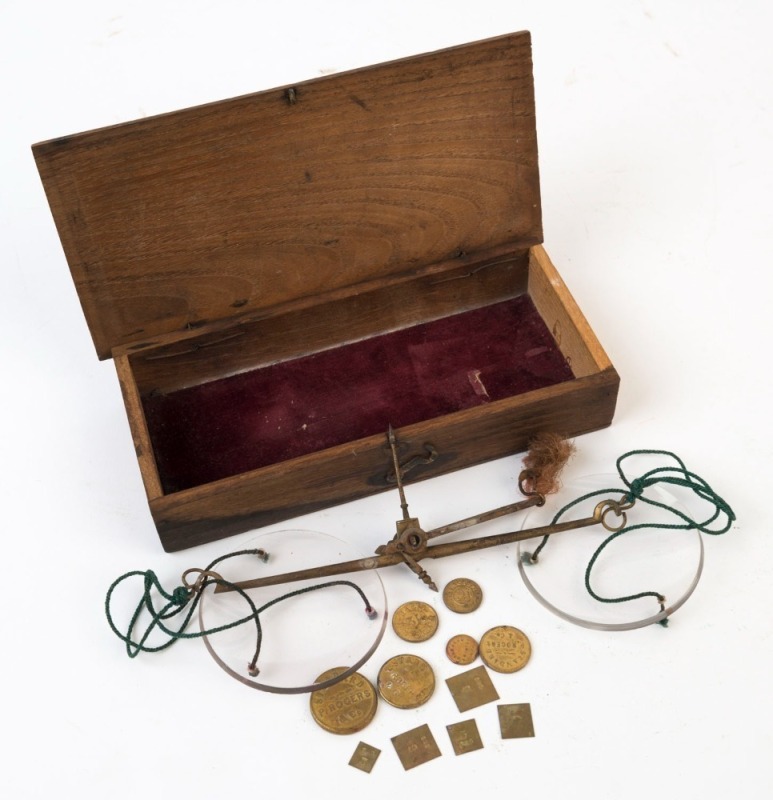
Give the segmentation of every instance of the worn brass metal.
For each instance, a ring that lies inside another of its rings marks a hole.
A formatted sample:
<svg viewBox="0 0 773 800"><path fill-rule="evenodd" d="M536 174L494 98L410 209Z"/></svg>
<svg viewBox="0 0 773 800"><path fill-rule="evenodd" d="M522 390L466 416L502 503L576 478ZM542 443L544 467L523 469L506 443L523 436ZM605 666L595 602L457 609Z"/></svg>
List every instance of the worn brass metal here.
<svg viewBox="0 0 773 800"><path fill-rule="evenodd" d="M429 700L435 690L435 677L432 668L423 658L410 654L402 654L390 658L381 668L378 675L378 690L384 700L392 706L403 709L411 709L419 707Z"/></svg>
<svg viewBox="0 0 773 800"><path fill-rule="evenodd" d="M476 610L480 606L483 596L481 588L475 581L467 578L458 578L449 582L445 587L443 591L443 600L446 606L452 611L456 613L470 613Z"/></svg>
<svg viewBox="0 0 773 800"><path fill-rule="evenodd" d="M367 773L371 772L381 752L379 749L367 744L363 742L359 742L348 764Z"/></svg>
<svg viewBox="0 0 773 800"><path fill-rule="evenodd" d="M477 641L472 637L466 634L459 634L452 637L448 642L446 646L446 654L453 663L460 665L467 665L473 662L477 658L479 649Z"/></svg>
<svg viewBox="0 0 773 800"><path fill-rule="evenodd" d="M399 464L399 474L403 475L417 466L430 464L438 458L438 452L434 446L427 441L424 445L424 455L417 455ZM396 485L398 472L391 470L385 476L385 481L387 484Z"/></svg>
<svg viewBox="0 0 773 800"><path fill-rule="evenodd" d="M498 714L502 739L533 737L535 736L530 704L528 703L500 705L498 705Z"/></svg>
<svg viewBox="0 0 773 800"><path fill-rule="evenodd" d="M391 740L404 769L408 770L427 762L442 755L428 725L425 724L394 737Z"/></svg>
<svg viewBox="0 0 773 800"><path fill-rule="evenodd" d="M418 519L410 516L404 490L402 478L402 472L397 453L397 444L393 429L390 424L388 431L388 440L390 447L403 518L396 522L396 534L390 541L376 549L376 554L380 556L396 555L405 562L412 571L433 591L437 591L437 586L428 574L418 563L415 557L426 549L428 538L426 532L422 529Z"/></svg>
<svg viewBox="0 0 773 800"><path fill-rule="evenodd" d="M531 646L528 637L520 630L511 626L503 625L488 630L481 638L479 645L480 656L484 663L492 669L501 673L513 673L523 668L529 661L531 654Z"/></svg>
<svg viewBox="0 0 773 800"><path fill-rule="evenodd" d="M411 601L398 606L392 618L392 625L396 634L405 641L416 643L425 641L432 637L437 630L439 622L437 614L433 607L426 603L419 601Z"/></svg>
<svg viewBox="0 0 773 800"><path fill-rule="evenodd" d="M482 749L483 745L478 729L476 721L473 719L451 724L446 726L455 754L460 755L477 750Z"/></svg>
<svg viewBox="0 0 773 800"><path fill-rule="evenodd" d="M462 713L490 702L497 700L499 696L484 666L480 666L445 680L457 707Z"/></svg>
<svg viewBox="0 0 773 800"><path fill-rule="evenodd" d="M310 694L310 708L313 718L323 729L335 734L352 734L360 731L370 723L375 715L378 702L377 694L372 684L359 673L356 672L331 686L314 691ZM315 683L321 683L332 679L346 671L346 667L338 667L327 671L318 677Z"/></svg>
<svg viewBox="0 0 773 800"><path fill-rule="evenodd" d="M318 579L355 572L405 564L431 589L437 591L436 584L419 563L422 559L441 558L542 537L600 524L606 529L613 532L621 529L627 522L625 511L634 504L624 496L619 500L606 499L598 503L591 517L518 531L496 534L478 538L434 545L427 544L436 537L528 508L544 504L545 498L540 493L529 494L521 501L495 509L428 531L423 530L417 518L410 516L397 460L396 438L390 425L388 439L396 467L397 483L404 518L396 522L396 534L389 542L378 547L374 556L233 583L217 583L215 593L231 591L236 587L244 590L288 583L297 581ZM617 525L608 518L613 512L617 518Z"/></svg>

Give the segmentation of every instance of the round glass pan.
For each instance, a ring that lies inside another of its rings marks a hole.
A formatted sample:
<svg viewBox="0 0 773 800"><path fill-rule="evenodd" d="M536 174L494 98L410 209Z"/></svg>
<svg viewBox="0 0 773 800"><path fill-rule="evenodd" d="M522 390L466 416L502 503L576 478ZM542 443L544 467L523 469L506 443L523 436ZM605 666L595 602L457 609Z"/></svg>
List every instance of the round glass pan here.
<svg viewBox="0 0 773 800"><path fill-rule="evenodd" d="M222 669L242 683L264 691L289 694L308 692L334 684L359 669L375 651L385 632L388 612L384 586L376 569L361 572L252 589L246 591L258 608L285 594L304 588L340 580L348 580L358 585L376 612L375 619L368 618L362 598L351 586L335 585L285 599L260 614L263 638L257 665L259 672L254 678L247 670L256 649L256 627L251 621L228 630L203 636L206 648ZM245 544L244 548L261 548L270 554L267 564L252 556L231 559L217 568L224 579L235 582L300 570L364 557L363 553L337 538L313 531L283 530L256 536ZM251 610L238 592L215 592L212 586L206 589L199 606L199 623L202 631L215 628L246 616ZM318 676L332 667L347 666L346 671L324 683L314 683Z"/></svg>
<svg viewBox="0 0 773 800"><path fill-rule="evenodd" d="M528 564L528 555L539 545L540 539L521 541L518 545L518 568L527 588L540 603L563 619L583 627L602 630L630 630L659 622L674 613L691 595L698 583L703 568L703 541L698 530L641 529L625 533L609 544L598 558L591 573L591 586L600 597L626 596L644 591L657 591L666 598L663 611L653 596L620 603L601 603L588 593L585 586L585 571L596 549L612 533L600 524L552 535L536 564ZM558 494L548 497L545 505L531 510L523 517L523 529L550 524L556 512L568 502L589 492L620 485L617 475L596 475L582 478L566 484ZM667 511L638 501L627 513L627 525L633 525L645 522L672 524L680 521ZM568 511L561 521L591 517L596 504L604 499L619 500L623 493L619 490L591 498ZM649 487L648 497L685 512L672 494L659 487ZM610 523L617 524L615 516L610 514Z"/></svg>

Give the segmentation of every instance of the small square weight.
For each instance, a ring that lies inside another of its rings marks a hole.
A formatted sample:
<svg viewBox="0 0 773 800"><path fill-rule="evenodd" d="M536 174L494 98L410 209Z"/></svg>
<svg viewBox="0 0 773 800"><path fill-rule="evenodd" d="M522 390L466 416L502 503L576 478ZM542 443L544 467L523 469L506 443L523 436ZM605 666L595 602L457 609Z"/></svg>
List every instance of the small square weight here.
<svg viewBox="0 0 773 800"><path fill-rule="evenodd" d="M348 764L367 773L371 772L381 752L380 750L361 741L357 746Z"/></svg>
<svg viewBox="0 0 773 800"><path fill-rule="evenodd" d="M391 739L400 760L406 771L442 755L429 728L426 724L394 737Z"/></svg>
<svg viewBox="0 0 773 800"><path fill-rule="evenodd" d="M463 713L469 710L499 699L499 696L484 666L480 666L445 680L460 712Z"/></svg>
<svg viewBox="0 0 773 800"><path fill-rule="evenodd" d="M455 754L460 755L477 750L482 749L483 745L476 722L474 719L464 721L452 724L446 726Z"/></svg>
<svg viewBox="0 0 773 800"><path fill-rule="evenodd" d="M535 736L530 705L529 703L498 705L498 711L500 727L502 739L523 738Z"/></svg>

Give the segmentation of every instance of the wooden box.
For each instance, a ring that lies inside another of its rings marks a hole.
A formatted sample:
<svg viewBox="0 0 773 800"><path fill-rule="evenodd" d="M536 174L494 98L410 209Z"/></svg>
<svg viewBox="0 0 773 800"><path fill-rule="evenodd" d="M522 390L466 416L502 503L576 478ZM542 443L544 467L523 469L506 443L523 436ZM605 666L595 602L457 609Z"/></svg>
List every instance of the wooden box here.
<svg viewBox="0 0 773 800"><path fill-rule="evenodd" d="M394 485L385 433L389 423L398 429L404 460L412 460L411 481L525 450L530 436L545 429L572 436L606 426L612 419L620 379L543 249L530 40L528 32L515 34L37 144L34 154L98 355L115 362L153 519L165 549L176 550L371 494Z"/></svg>

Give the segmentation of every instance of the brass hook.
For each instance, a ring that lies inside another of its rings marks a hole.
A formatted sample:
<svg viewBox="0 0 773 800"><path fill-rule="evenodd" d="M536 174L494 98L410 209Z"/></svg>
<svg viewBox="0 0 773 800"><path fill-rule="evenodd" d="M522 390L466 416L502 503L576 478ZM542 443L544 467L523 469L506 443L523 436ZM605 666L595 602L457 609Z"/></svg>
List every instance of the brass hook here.
<svg viewBox="0 0 773 800"><path fill-rule="evenodd" d="M526 497L538 498L537 506L542 506L545 502L545 495L535 490L527 489L525 485L527 481L534 481L538 474L532 469L525 469L520 472L518 479L518 487L520 492Z"/></svg>
<svg viewBox="0 0 773 800"><path fill-rule="evenodd" d="M608 531L615 532L622 530L627 523L627 516L625 511L633 507L634 501L630 499L617 501L608 499L602 501L596 505L593 516L594 520L601 523ZM620 520L619 524L615 526L607 521L607 515L613 511Z"/></svg>

